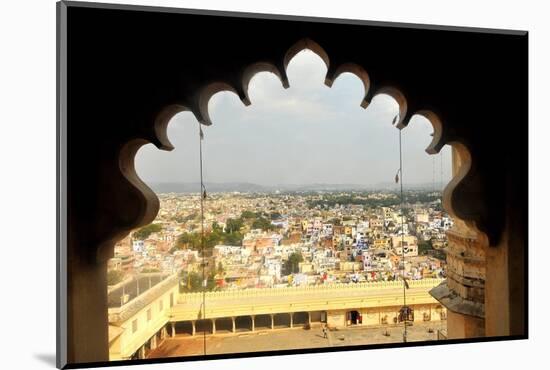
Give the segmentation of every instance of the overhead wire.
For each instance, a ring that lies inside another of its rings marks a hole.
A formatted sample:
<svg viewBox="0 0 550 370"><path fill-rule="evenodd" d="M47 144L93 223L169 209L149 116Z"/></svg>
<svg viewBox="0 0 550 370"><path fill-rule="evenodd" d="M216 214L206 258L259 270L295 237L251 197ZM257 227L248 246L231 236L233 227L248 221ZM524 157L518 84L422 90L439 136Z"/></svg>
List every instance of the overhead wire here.
<svg viewBox="0 0 550 370"><path fill-rule="evenodd" d="M408 288L408 284L405 275L405 262L406 264L405 254L406 246L405 248L404 207L403 177L402 139L402 130L399 128L399 167L395 179L396 183L399 182L400 186L400 202L401 224L401 273L401 277L403 281L403 306L400 312L400 316L403 320L404 325L403 336L403 342L407 342L407 323L409 316L409 309L406 304L406 291ZM393 121L394 125L396 123L399 116L396 116Z"/></svg>
<svg viewBox="0 0 550 370"><path fill-rule="evenodd" d="M202 304L201 317L204 321L206 314L206 303L205 296L207 284L205 272L206 263L205 260L205 247L204 243L205 239L204 228L204 202L206 198L206 191L204 183L203 166L203 152L202 143L204 139L204 134L202 130L201 123L199 123L199 161L200 183L200 192L199 196L200 200L201 236L201 256L202 278ZM206 332L204 329L203 334L203 353L206 354Z"/></svg>

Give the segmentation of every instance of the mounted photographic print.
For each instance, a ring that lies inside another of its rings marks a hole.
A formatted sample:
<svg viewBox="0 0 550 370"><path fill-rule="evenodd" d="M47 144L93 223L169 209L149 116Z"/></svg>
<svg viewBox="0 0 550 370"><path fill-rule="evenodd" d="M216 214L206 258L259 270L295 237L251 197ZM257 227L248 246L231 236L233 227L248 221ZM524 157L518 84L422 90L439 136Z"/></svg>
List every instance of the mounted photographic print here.
<svg viewBox="0 0 550 370"><path fill-rule="evenodd" d="M527 338L527 32L244 13L73 2L58 2L58 368L69 368L398 347Z"/></svg>

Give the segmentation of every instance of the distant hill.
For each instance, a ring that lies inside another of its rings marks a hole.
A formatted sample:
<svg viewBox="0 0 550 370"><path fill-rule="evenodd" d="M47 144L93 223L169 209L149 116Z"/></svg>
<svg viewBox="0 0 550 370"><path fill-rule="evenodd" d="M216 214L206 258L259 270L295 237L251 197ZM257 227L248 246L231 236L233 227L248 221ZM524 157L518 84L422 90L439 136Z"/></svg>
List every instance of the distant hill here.
<svg viewBox="0 0 550 370"><path fill-rule="evenodd" d="M286 192L293 191L374 191L378 190L387 191L395 191L399 189L399 185L394 183L381 183L373 185L361 184L275 184L269 186L243 182L228 182L226 183L204 183L208 192L219 192L266 193L278 191ZM178 183L152 183L148 184L155 193L196 193L200 191L200 183ZM430 182L429 184L404 184L404 190L432 190L433 186ZM436 190L441 190L436 184Z"/></svg>
<svg viewBox="0 0 550 370"><path fill-rule="evenodd" d="M270 192L269 188L260 185L249 183L205 183L205 186L208 192ZM200 191L200 183L154 183L148 184L151 188L151 189L157 193L196 193Z"/></svg>

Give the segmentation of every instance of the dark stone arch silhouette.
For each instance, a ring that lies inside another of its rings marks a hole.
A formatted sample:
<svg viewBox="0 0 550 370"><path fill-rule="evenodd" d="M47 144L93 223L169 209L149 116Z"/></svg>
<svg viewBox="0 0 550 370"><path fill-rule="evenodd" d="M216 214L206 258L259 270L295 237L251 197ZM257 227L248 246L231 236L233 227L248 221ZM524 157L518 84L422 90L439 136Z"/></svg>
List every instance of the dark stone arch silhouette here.
<svg viewBox="0 0 550 370"><path fill-rule="evenodd" d="M66 41L68 71L65 88L67 97L66 128L67 187L68 353L68 362L90 362L108 359L105 266L115 242L135 228L152 222L158 210L158 198L134 174L133 159L140 146L150 142L162 150L172 148L165 134L166 122L177 112L190 109L202 124L211 123L203 107L213 93L225 88L234 91L245 104L249 104L245 82L258 70L270 70L278 75L284 86L288 85L285 68L291 46L305 47L302 40L314 41L313 51L320 46L328 58L327 85L344 70L360 76L366 87L364 106L377 93L400 93L407 104L397 123L403 128L414 113L430 111L439 118L440 128L430 150L438 152L444 144L457 142L469 151L473 164L466 176L453 186L449 199L454 214L475 224L498 250L499 271L507 275L506 292L496 298L508 307L507 334L525 333L525 256L527 236L527 35L522 32L475 30L460 32L455 28L436 30L427 27L359 21L315 20L298 17L261 16L257 19L246 14L224 13L201 14L197 11L147 12L147 8L117 6L101 9L69 2L59 4L69 36Z"/></svg>

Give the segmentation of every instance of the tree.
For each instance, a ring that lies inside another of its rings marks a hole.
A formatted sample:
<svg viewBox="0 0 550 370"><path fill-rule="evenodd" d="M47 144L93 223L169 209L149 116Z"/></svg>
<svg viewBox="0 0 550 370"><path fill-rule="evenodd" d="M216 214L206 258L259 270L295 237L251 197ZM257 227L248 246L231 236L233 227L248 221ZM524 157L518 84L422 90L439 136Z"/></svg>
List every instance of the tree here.
<svg viewBox="0 0 550 370"><path fill-rule="evenodd" d="M200 291L202 283L201 275L195 272L191 272L189 273L182 273L180 280L180 292L189 292Z"/></svg>
<svg viewBox="0 0 550 370"><path fill-rule="evenodd" d="M288 258L284 265L285 275L286 275L299 272L299 263L304 261L301 253L299 252L293 252Z"/></svg>
<svg viewBox="0 0 550 370"><path fill-rule="evenodd" d="M225 233L217 223L213 223L211 230L204 233L204 241L201 233L196 232L192 233L184 233L179 236L173 249L173 251L184 248L202 251L203 247L205 252L211 251L216 245L223 244L237 246L242 245L243 236L241 232L237 230L232 230L231 227L240 228L239 224L241 223L232 219L229 219L230 228L226 228Z"/></svg>
<svg viewBox="0 0 550 370"><path fill-rule="evenodd" d="M243 223L242 219L236 219L228 218L226 221L226 232L231 233L240 231L243 225Z"/></svg>
<svg viewBox="0 0 550 370"><path fill-rule="evenodd" d="M431 251L433 250L433 246L431 240L432 239L425 241L418 242L418 253L421 255L425 255L429 253L429 251Z"/></svg>
<svg viewBox="0 0 550 370"><path fill-rule="evenodd" d="M212 249L223 241L223 234L221 230L217 231L214 231L206 233L204 239L204 248L207 249Z"/></svg>
<svg viewBox="0 0 550 370"><path fill-rule="evenodd" d="M224 268L222 262L219 262L217 268L217 273L221 275L222 274L224 273Z"/></svg>
<svg viewBox="0 0 550 370"><path fill-rule="evenodd" d="M194 272L187 273L183 272L180 277L180 289L179 289L181 293L188 292L197 292L203 290L203 273L199 273L192 271ZM209 273L206 278L207 282L206 286L204 290L210 291L215 289L216 285L213 273Z"/></svg>
<svg viewBox="0 0 550 370"><path fill-rule="evenodd" d="M135 232L134 231L133 237L136 239L140 240L144 240L148 238L152 233L158 232L162 230L162 225L158 224L152 224L145 226Z"/></svg>
<svg viewBox="0 0 550 370"><path fill-rule="evenodd" d="M270 221L263 217L258 217L252 224L252 228L255 229L261 229L264 231L272 230L276 228L274 227L273 223L272 225Z"/></svg>
<svg viewBox="0 0 550 370"><path fill-rule="evenodd" d="M199 249L201 245L200 236L199 234L195 233L184 233L180 235L179 235L177 240L176 243L176 247L180 249L186 248L189 249L195 250Z"/></svg>
<svg viewBox="0 0 550 370"><path fill-rule="evenodd" d="M232 232L234 233L226 234L224 236L224 244L232 246L238 246L242 245L243 235L239 232Z"/></svg>
<svg viewBox="0 0 550 370"><path fill-rule="evenodd" d="M219 227L219 225L215 220L212 224L212 231L220 231L221 233L222 229L220 225Z"/></svg>
<svg viewBox="0 0 550 370"><path fill-rule="evenodd" d="M246 210L241 213L241 219L255 219L257 216L257 214L251 211Z"/></svg>

